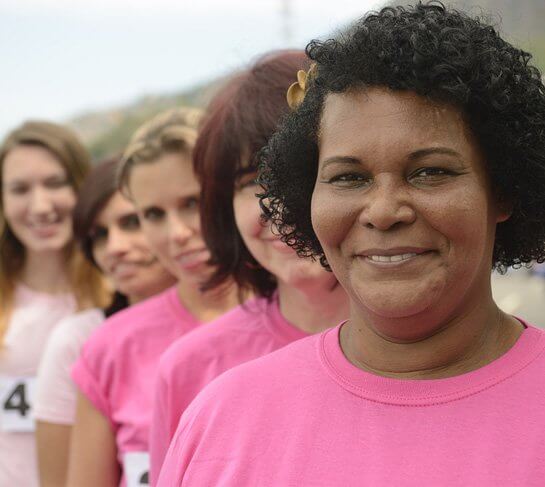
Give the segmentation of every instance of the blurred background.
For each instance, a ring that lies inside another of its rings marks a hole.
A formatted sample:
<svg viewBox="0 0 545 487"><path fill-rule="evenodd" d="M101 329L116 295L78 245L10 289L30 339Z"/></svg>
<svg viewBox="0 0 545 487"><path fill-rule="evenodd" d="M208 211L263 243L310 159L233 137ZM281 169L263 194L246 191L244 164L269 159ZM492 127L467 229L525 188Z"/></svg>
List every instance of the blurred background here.
<svg viewBox="0 0 545 487"><path fill-rule="evenodd" d="M403 2L364 0L335 0L319 2L310 0L0 0L0 57L2 64L0 79L0 139L16 125L29 118L49 119L68 124L78 132L96 160L121 150L136 127L159 111L174 105L204 106L218 87L235 69L246 66L260 54L273 49L288 48L303 48L310 39L331 37L369 10ZM461 0L445 2L491 20L509 40L532 53L537 66L545 72L545 0L480 0L476 2ZM506 310L545 327L545 274L523 269L493 278L496 300Z"/></svg>

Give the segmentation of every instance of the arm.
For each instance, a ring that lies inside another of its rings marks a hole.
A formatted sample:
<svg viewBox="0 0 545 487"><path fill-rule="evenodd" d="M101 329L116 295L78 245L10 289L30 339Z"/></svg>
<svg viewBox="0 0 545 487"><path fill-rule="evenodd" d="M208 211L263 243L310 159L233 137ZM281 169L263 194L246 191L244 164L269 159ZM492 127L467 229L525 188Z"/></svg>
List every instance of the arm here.
<svg viewBox="0 0 545 487"><path fill-rule="evenodd" d="M65 485L68 465L68 459L72 426L70 425L57 424L37 421L36 428L36 437L40 483L41 487L56 487Z"/></svg>
<svg viewBox="0 0 545 487"><path fill-rule="evenodd" d="M78 393L76 421L72 431L68 473L67 487L118 487L120 478L120 469L117 459L117 450L114 433L107 418L103 416L83 394Z"/></svg>
<svg viewBox="0 0 545 487"><path fill-rule="evenodd" d="M161 365L160 365L155 388L154 401L152 412L152 418L150 428L150 485L156 485L161 467L173 434L170 430L170 417L168 405L170 397L166 383L162 376Z"/></svg>

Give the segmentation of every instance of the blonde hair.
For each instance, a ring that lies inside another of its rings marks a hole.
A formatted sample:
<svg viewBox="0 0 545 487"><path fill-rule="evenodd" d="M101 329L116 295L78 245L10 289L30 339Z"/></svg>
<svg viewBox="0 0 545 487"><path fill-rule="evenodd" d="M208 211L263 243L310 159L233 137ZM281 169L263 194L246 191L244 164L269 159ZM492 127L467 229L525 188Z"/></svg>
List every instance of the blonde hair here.
<svg viewBox="0 0 545 487"><path fill-rule="evenodd" d="M76 193L90 167L90 157L76 135L66 127L45 121L27 121L7 135L0 149L0 346L2 343L13 308L16 283L25 261L25 248L13 233L5 220L3 204L3 166L7 154L17 146L40 146L52 153L65 169L71 185ZM85 260L74 242L70 242L67 249L67 273L79 310L87 307L105 305L108 300L108 293L105 288L102 277L98 270Z"/></svg>
<svg viewBox="0 0 545 487"><path fill-rule="evenodd" d="M144 124L136 131L130 140L121 160L118 173L118 186L123 192L128 193L128 184L131 170L136 165L152 162L163 154L173 152L191 153L197 140L197 129L202 117L202 110L194 108L178 107L161 113Z"/></svg>

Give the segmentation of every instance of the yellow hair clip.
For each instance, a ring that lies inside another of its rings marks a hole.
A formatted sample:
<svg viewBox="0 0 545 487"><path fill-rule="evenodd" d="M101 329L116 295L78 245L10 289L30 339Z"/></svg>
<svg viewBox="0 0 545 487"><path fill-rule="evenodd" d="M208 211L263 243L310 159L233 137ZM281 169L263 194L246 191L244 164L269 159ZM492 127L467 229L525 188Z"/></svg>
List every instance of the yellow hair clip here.
<svg viewBox="0 0 545 487"><path fill-rule="evenodd" d="M294 83L289 87L286 95L288 104L290 108L294 110L298 108L303 101L308 87L308 83L310 80L312 75L314 75L316 69L316 65L314 62L307 73L303 70L297 71L297 82Z"/></svg>

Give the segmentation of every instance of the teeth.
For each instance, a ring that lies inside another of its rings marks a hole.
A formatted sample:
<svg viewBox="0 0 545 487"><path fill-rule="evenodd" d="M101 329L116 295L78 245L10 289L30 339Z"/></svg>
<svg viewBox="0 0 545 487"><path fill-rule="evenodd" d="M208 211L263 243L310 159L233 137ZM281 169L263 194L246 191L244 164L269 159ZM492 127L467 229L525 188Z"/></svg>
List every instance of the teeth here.
<svg viewBox="0 0 545 487"><path fill-rule="evenodd" d="M389 256L379 255L369 255L368 257L371 261L378 262L398 262L406 260L416 256L418 254L414 253L405 253L407 254L402 254Z"/></svg>
<svg viewBox="0 0 545 487"><path fill-rule="evenodd" d="M53 216L43 220L31 222L31 226L39 228L42 227L46 227L52 224L58 223L61 220L55 216Z"/></svg>

